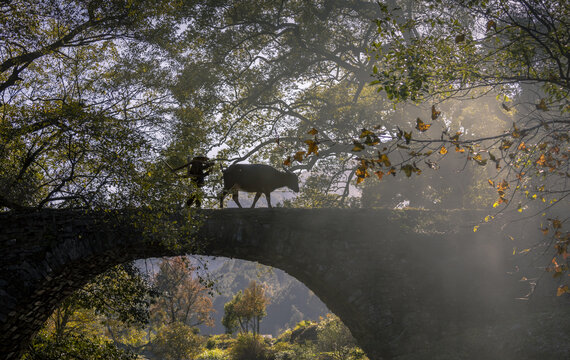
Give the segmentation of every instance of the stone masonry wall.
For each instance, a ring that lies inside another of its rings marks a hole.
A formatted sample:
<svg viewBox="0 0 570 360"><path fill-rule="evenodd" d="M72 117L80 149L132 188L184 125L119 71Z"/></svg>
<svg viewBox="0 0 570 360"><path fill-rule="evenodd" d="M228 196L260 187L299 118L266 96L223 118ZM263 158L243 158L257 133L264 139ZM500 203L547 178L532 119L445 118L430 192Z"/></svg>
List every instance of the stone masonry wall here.
<svg viewBox="0 0 570 360"><path fill-rule="evenodd" d="M226 209L200 211L194 214L202 218L190 246L174 247L154 233L133 225L131 217L113 213L90 213L70 211L46 211L31 213L0 214L0 247L2 254L0 269L0 353L4 359L16 359L58 304L96 275L114 265L135 259L190 253L240 258L280 268L304 283L347 325L371 360L394 358L431 347L450 330L490 326L501 319L519 316L528 311L530 302L515 300L529 292L529 283L519 282L520 274L513 276L511 271L520 259L512 256L512 244L495 226L473 233L470 221L482 214L470 212L433 213L418 211L316 209ZM177 223L184 223L184 217L176 214Z"/></svg>

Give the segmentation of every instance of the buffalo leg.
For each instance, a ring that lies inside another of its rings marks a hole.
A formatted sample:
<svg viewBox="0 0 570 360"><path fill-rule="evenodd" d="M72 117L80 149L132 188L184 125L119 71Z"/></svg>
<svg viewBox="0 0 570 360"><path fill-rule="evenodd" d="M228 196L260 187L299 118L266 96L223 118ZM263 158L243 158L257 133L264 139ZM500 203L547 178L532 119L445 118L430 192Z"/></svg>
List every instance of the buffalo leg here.
<svg viewBox="0 0 570 360"><path fill-rule="evenodd" d="M261 195L261 192L257 192L256 194L252 205L251 208L254 208Z"/></svg>
<svg viewBox="0 0 570 360"><path fill-rule="evenodd" d="M236 204L237 204L239 208L242 208L242 206L239 201L239 192L237 190L232 192L232 198Z"/></svg>

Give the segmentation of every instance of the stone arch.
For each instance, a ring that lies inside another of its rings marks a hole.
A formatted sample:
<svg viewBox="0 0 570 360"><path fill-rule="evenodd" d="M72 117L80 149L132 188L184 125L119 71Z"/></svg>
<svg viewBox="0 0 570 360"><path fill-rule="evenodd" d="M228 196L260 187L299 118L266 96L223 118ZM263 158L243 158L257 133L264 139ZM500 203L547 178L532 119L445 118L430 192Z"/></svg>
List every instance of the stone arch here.
<svg viewBox="0 0 570 360"><path fill-rule="evenodd" d="M425 212L417 211L313 209L226 209L196 211L204 219L196 234L197 246L189 251L198 254L220 256L254 261L283 270L306 285L344 322L370 359L388 359L406 351L412 342L430 343L449 324L466 323L483 323L515 308L513 300L525 290L513 285L513 279L506 275L512 264L505 261L505 255L511 252L510 240L500 241L490 235L496 230L481 230L469 239L459 237L461 217L472 218L479 215L467 212L448 214L453 220L447 229L430 228L429 222L418 224ZM145 236L131 224L115 214L52 210L32 213L10 213L0 215L0 244L3 250L0 278L0 351L8 359L15 359L56 306L67 296L94 276L110 266L139 258L181 255L189 250L174 250L151 236Z"/></svg>
<svg viewBox="0 0 570 360"><path fill-rule="evenodd" d="M17 358L56 307L68 296L98 274L115 265L140 258L170 256L186 254L186 250L176 251L157 240L146 238L130 224L123 221L114 221L114 215L69 211L46 211L35 213L15 213L1 215L0 220L3 230L0 240L8 251L2 266L2 296L0 305L3 322L0 331L0 352L7 355L7 359ZM338 231L323 217L324 224L311 223L310 229L298 221L303 217L303 211L287 211L289 218L283 218L283 213L264 209L250 210L227 209L223 211L205 211L207 218L197 234L198 244L194 254L221 256L253 261L283 270L307 286L334 312L342 319L353 332L361 328L369 333L359 314L368 313L368 318L376 315L372 306L352 308L337 300L345 297L341 290L341 284L353 281L356 274L349 274L343 279L336 277L333 252L348 248L343 240L335 239L334 244L312 240L315 230L324 231L331 241L338 236ZM356 295L347 300L358 304L358 298L366 299L361 292L356 291ZM369 351L356 334L355 336L364 350Z"/></svg>

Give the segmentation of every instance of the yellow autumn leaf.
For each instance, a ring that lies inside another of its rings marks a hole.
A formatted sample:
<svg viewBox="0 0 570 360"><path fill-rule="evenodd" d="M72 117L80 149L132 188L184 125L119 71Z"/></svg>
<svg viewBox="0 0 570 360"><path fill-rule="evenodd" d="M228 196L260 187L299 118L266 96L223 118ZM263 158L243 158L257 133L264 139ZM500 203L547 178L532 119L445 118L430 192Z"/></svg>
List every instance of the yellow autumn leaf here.
<svg viewBox="0 0 570 360"><path fill-rule="evenodd" d="M479 225L475 226L474 225L473 232L477 232L477 231L479 227Z"/></svg>
<svg viewBox="0 0 570 360"><path fill-rule="evenodd" d="M407 145L408 144L409 144L412 138L412 133L410 132L404 132L404 135L403 135Z"/></svg>
<svg viewBox="0 0 570 360"><path fill-rule="evenodd" d="M481 155L482 154L476 154L472 159L478 163L478 164L482 166L486 165L487 161L487 159L483 159Z"/></svg>
<svg viewBox="0 0 570 360"><path fill-rule="evenodd" d="M508 140L502 140L501 147L501 149L508 149L512 146L513 142Z"/></svg>
<svg viewBox="0 0 570 360"><path fill-rule="evenodd" d="M439 151L440 154L444 155L449 151L444 147L446 146L442 146Z"/></svg>
<svg viewBox="0 0 570 360"><path fill-rule="evenodd" d="M380 143L380 141L379 137L375 134L371 132L370 133L370 134L365 136L364 144L368 145L369 146L374 146Z"/></svg>
<svg viewBox="0 0 570 360"><path fill-rule="evenodd" d="M426 124L418 117L416 121L416 129L420 131L420 132L424 132L428 130L431 126L431 124Z"/></svg>
<svg viewBox="0 0 570 360"><path fill-rule="evenodd" d="M560 285L557 290L557 296L561 296L565 293L570 293L570 287L569 289L568 285Z"/></svg>
<svg viewBox="0 0 570 360"><path fill-rule="evenodd" d="M498 192L504 192L507 188L508 190L509 186L508 182L504 179L497 185L497 188Z"/></svg>
<svg viewBox="0 0 570 360"><path fill-rule="evenodd" d="M541 154L541 155L537 161L536 162L537 165L544 166L546 162L546 159L544 154Z"/></svg>
<svg viewBox="0 0 570 360"><path fill-rule="evenodd" d="M357 152L362 151L364 149L364 145L359 142L355 141L354 142L354 146L352 150L352 151Z"/></svg>
<svg viewBox="0 0 570 360"><path fill-rule="evenodd" d="M368 166L367 167L366 161L362 160L362 164L356 169L355 174L357 177L357 184L358 184L363 181L366 177L369 177L369 174L367 170Z"/></svg>
<svg viewBox="0 0 570 360"><path fill-rule="evenodd" d="M295 153L294 158L296 160L300 162L302 161L305 154L305 151L299 151Z"/></svg>
<svg viewBox="0 0 570 360"><path fill-rule="evenodd" d="M413 166L409 164L407 164L403 166L402 165L401 170L405 172L406 177L410 177L412 173L414 170Z"/></svg>
<svg viewBox="0 0 570 360"><path fill-rule="evenodd" d="M387 155L385 154L380 154L379 157L378 162L384 163L383 164L384 166L389 167L391 166L391 163Z"/></svg>
<svg viewBox="0 0 570 360"><path fill-rule="evenodd" d="M311 135L316 135L318 132L318 130L314 128L310 129L307 133Z"/></svg>
<svg viewBox="0 0 570 360"><path fill-rule="evenodd" d="M460 136L461 136L462 132L458 131L455 135L451 136L450 139L454 144L458 141Z"/></svg>
<svg viewBox="0 0 570 360"><path fill-rule="evenodd" d="M542 98L539 103L540 104L536 104L536 108L539 110L544 111L548 111L548 107L547 106L544 98Z"/></svg>
<svg viewBox="0 0 570 360"><path fill-rule="evenodd" d="M308 146L308 148L306 156L308 156L313 153L316 155L318 155L318 146L316 141L312 140L306 140L305 142Z"/></svg>
<svg viewBox="0 0 570 360"><path fill-rule="evenodd" d="M441 112L436 110L435 105L432 105L431 111L432 115L431 113L431 119L434 120L435 120L440 116Z"/></svg>

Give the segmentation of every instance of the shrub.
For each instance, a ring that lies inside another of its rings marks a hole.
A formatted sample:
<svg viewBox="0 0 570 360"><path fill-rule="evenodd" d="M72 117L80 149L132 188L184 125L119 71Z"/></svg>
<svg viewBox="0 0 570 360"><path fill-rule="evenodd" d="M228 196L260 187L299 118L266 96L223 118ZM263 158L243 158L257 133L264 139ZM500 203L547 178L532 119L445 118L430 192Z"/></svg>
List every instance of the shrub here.
<svg viewBox="0 0 570 360"><path fill-rule="evenodd" d="M207 341L205 347L206 349L211 350L215 348L216 347L216 343L215 339L214 339L210 337Z"/></svg>
<svg viewBox="0 0 570 360"><path fill-rule="evenodd" d="M267 360L268 350L263 338L259 335L247 334L240 334L236 341L230 349L231 360Z"/></svg>
<svg viewBox="0 0 570 360"><path fill-rule="evenodd" d="M287 330L283 332L278 336L276 341L277 343L282 342L290 342L292 331L291 329L287 329Z"/></svg>
<svg viewBox="0 0 570 360"><path fill-rule="evenodd" d="M219 334L217 335L213 335L208 338L206 346L205 345L206 349L220 349L225 350L231 347L236 340L230 335L228 334Z"/></svg>
<svg viewBox="0 0 570 360"><path fill-rule="evenodd" d="M296 325L295 329L299 328L303 328L308 326L313 325L313 322L309 320L302 320Z"/></svg>
<svg viewBox="0 0 570 360"><path fill-rule="evenodd" d="M176 322L171 324L165 325L158 329L156 337L152 343L152 352L162 359L169 360L176 360L188 358L192 358L200 352L202 346L203 340L200 336L196 334L191 327L179 322Z"/></svg>
<svg viewBox="0 0 570 360"><path fill-rule="evenodd" d="M301 345L281 342L274 345L271 349L269 353L268 359L273 360L312 360L317 359L317 355L314 350L314 347L310 345Z"/></svg>
<svg viewBox="0 0 570 360"><path fill-rule="evenodd" d="M226 351L219 349L213 349L211 350L207 350L203 352L197 357L194 359L199 360L228 360L229 356Z"/></svg>
<svg viewBox="0 0 570 360"><path fill-rule="evenodd" d="M348 329L337 316L329 314L326 319L319 324L316 346L318 351L327 355L330 359L338 360L362 358L365 353L356 351L356 342Z"/></svg>
<svg viewBox="0 0 570 360"><path fill-rule="evenodd" d="M21 360L43 359L46 360L73 360L77 359L126 360L133 360L138 357L133 353L117 348L113 343L102 338L91 338L81 334L68 334L58 339L53 336L40 332L33 340L31 345Z"/></svg>

